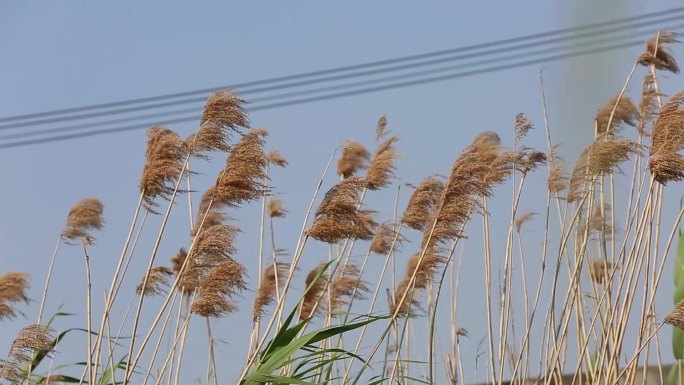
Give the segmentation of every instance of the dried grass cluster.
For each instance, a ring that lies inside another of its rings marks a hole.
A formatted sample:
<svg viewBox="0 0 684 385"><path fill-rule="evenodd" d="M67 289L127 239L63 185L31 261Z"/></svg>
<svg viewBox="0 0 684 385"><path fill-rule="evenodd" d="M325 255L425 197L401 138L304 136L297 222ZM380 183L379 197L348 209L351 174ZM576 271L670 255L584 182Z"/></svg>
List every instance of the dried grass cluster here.
<svg viewBox="0 0 684 385"><path fill-rule="evenodd" d="M287 210L284 207L284 205L282 201L278 199L270 199L268 205L268 215L272 218L283 217L287 214Z"/></svg>
<svg viewBox="0 0 684 385"><path fill-rule="evenodd" d="M175 189L174 182L180 177L183 170L183 162L186 152L186 144L180 136L171 130L161 127L154 127L147 130L148 140L145 155L146 159L140 183L140 190L144 197L145 204L148 210L154 213L153 209L156 205L153 200L157 197L168 199Z"/></svg>
<svg viewBox="0 0 684 385"><path fill-rule="evenodd" d="M104 226L103 213L103 204L97 198L85 198L77 203L70 209L65 226L61 233L63 237L71 240L81 238L90 241L93 239L89 232L93 230L99 230Z"/></svg>
<svg viewBox="0 0 684 385"><path fill-rule="evenodd" d="M40 324L33 324L23 327L12 344L9 351L8 358L4 363L2 370L0 370L0 378L4 378L12 382L23 382L24 379L22 371L23 367L31 361L33 352L42 352L46 354L52 353L54 348L54 342L53 331L48 326Z"/></svg>
<svg viewBox="0 0 684 385"><path fill-rule="evenodd" d="M684 92L680 92L672 96L668 102L662 108L654 124L654 128L652 134L652 144L650 150L649 163L649 167L654 178L660 183L665 184L671 181L679 181L684 179L684 158L681 153L684 148L684 109L682 106L684 103Z"/></svg>
<svg viewBox="0 0 684 385"><path fill-rule="evenodd" d="M301 321L302 320L313 317L315 311L320 311L318 304L323 295L329 279L326 273L324 272L325 264L321 263L311 270L310 270L305 279L305 292L299 309Z"/></svg>
<svg viewBox="0 0 684 385"><path fill-rule="evenodd" d="M0 277L0 321L7 319L14 319L19 311L13 306L17 303L22 302L27 303L30 301L27 295L27 292L29 288L29 276L27 273L13 272L8 272Z"/></svg>
<svg viewBox="0 0 684 385"><path fill-rule="evenodd" d="M360 209L360 193L367 185L364 179L357 177L349 177L339 182L328 191L315 214L315 220L307 232L308 235L318 240L329 243L336 243L344 239L359 239L368 240L372 238L375 225L373 220L374 212Z"/></svg>
<svg viewBox="0 0 684 385"><path fill-rule="evenodd" d="M642 96L639 105L640 121L636 128L641 135L647 136L651 133L647 130L647 126L651 124L658 114L658 98L663 95L657 90L656 79L653 73L650 72L645 75L642 87Z"/></svg>
<svg viewBox="0 0 684 385"><path fill-rule="evenodd" d="M640 118L640 112L630 98L626 96L621 96L618 94L609 99L602 107L597 110L595 117L596 130L598 134L608 133L613 134L617 132L622 124L626 124L632 126L636 126ZM613 109L615 110L613 114Z"/></svg>
<svg viewBox="0 0 684 385"><path fill-rule="evenodd" d="M367 164L370 158L370 153L361 143L354 141L346 141L343 147L343 151L342 155L338 161L337 170L338 174L343 178L347 178L355 175L358 171L367 167Z"/></svg>
<svg viewBox="0 0 684 385"><path fill-rule="evenodd" d="M253 306L253 320L256 321L262 316L265 307L273 303L276 298L277 290L282 289L286 279L290 265L287 263L275 262L269 266L264 270Z"/></svg>
<svg viewBox="0 0 684 385"><path fill-rule="evenodd" d="M250 125L243 105L247 102L235 96L232 90L223 90L214 93L208 99L204 107L199 129L196 133L187 138L185 142L187 147L193 156L206 159L210 156L206 153L214 151L228 151L230 148L229 142L231 134L235 132L239 132L242 128L247 129Z"/></svg>
<svg viewBox="0 0 684 385"><path fill-rule="evenodd" d="M271 150L268 154L268 161L272 164L282 167L284 167L288 165L289 164L285 157L279 152L275 150Z"/></svg>
<svg viewBox="0 0 684 385"><path fill-rule="evenodd" d="M445 259L435 248L431 248L422 253L420 252L413 255L408 261L406 271L404 276L396 288L395 293L390 309L393 315L396 311L399 316L405 317L413 315L413 308L420 309L421 307L418 298L418 290L422 290L426 289L432 280L440 264L444 263ZM412 283L411 279L415 276Z"/></svg>
<svg viewBox="0 0 684 385"><path fill-rule="evenodd" d="M192 305L192 312L204 317L219 317L237 310L232 298L246 288L245 278L246 270L244 266L231 258L220 263L213 267L202 281L199 290L199 294Z"/></svg>
<svg viewBox="0 0 684 385"><path fill-rule="evenodd" d="M597 284L601 285L605 284L608 280L610 276L610 272L613 268L613 264L605 260L594 260L589 262L589 269L591 280Z"/></svg>
<svg viewBox="0 0 684 385"><path fill-rule="evenodd" d="M385 222L378 225L370 246L370 252L384 255L388 254L392 250L397 251L397 244L400 244L406 239L398 233L398 224L391 222Z"/></svg>
<svg viewBox="0 0 684 385"><path fill-rule="evenodd" d="M382 139L387 132L386 131L386 127L388 123L388 121L386 115L382 115L379 119L376 125L376 140L378 141Z"/></svg>
<svg viewBox="0 0 684 385"><path fill-rule="evenodd" d="M366 283L361 278L361 273L357 266L352 264L348 264L341 269L336 273L329 286L329 294L330 298L327 310L331 313L340 310L342 306L348 304L351 299L365 299L365 294L370 290Z"/></svg>
<svg viewBox="0 0 684 385"><path fill-rule="evenodd" d="M567 188L568 180L564 160L561 156L556 153L556 146L551 150L551 155L549 161L549 173L547 181L547 185L548 191L552 194L557 194L563 191Z"/></svg>
<svg viewBox="0 0 684 385"><path fill-rule="evenodd" d="M397 136L392 136L379 145L369 165L366 180L368 189L373 190L377 190L389 184L394 175L394 172L396 168L396 162L399 157L398 153L394 146L399 139Z"/></svg>
<svg viewBox="0 0 684 385"><path fill-rule="evenodd" d="M646 51L639 56L638 63L645 66L653 66L657 69L661 70L665 70L676 74L679 73L679 68L677 63L669 48L665 45L679 42L677 39L677 34L669 31L661 31L655 38L651 39L646 42Z"/></svg>
<svg viewBox="0 0 684 385"><path fill-rule="evenodd" d="M139 295L149 296L166 294L169 286L169 278L174 275L174 271L170 268L165 266L156 266L151 269L147 278L147 282L145 282L145 278L139 283L136 289L136 293Z"/></svg>
<svg viewBox="0 0 684 385"><path fill-rule="evenodd" d="M402 223L413 229L421 231L425 229L428 223L429 219L437 208L443 192L444 184L437 176L429 176L418 185L410 197L409 202L404 212L402 219Z"/></svg>
<svg viewBox="0 0 684 385"><path fill-rule="evenodd" d="M237 227L224 224L218 224L205 228L198 234L194 240L195 244L190 255L184 258L189 258L186 264L185 268L180 277L179 286L185 295L189 295L199 289L205 278L213 268L229 259L236 253L236 249L234 245L236 236L239 231ZM181 256L184 251L183 249L177 258Z"/></svg>

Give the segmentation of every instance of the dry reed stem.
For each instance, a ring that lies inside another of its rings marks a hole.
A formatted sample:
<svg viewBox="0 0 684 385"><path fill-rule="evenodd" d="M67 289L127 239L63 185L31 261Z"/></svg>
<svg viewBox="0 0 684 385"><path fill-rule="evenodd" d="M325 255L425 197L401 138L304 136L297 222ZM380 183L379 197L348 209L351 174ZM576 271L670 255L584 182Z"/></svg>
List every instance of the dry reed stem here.
<svg viewBox="0 0 684 385"><path fill-rule="evenodd" d="M358 267L352 264L348 264L339 270L329 285L330 297L330 301L328 311L330 313L337 311L343 306L356 299L365 299L364 293L369 292L369 288L366 283L361 278L361 273Z"/></svg>
<svg viewBox="0 0 684 385"><path fill-rule="evenodd" d="M17 314L22 314L14 306L15 303L22 302L28 304L30 300L27 294L27 292L30 286L29 281L29 276L27 273L13 272L8 272L0 277L0 321L7 319L15 319Z"/></svg>
<svg viewBox="0 0 684 385"><path fill-rule="evenodd" d="M151 296L158 295L163 295L167 293L167 289L169 286L169 277L173 276L174 272L171 268L164 266L158 266L151 269L150 273L144 288L143 287L143 282L139 283L136 289L136 293L139 295Z"/></svg>
<svg viewBox="0 0 684 385"><path fill-rule="evenodd" d="M264 270L262 277L253 306L253 320L255 321L261 318L265 307L273 303L276 299L276 293L281 290L285 280L279 279L277 277L285 277L290 267L289 263L275 262Z"/></svg>
<svg viewBox="0 0 684 385"><path fill-rule="evenodd" d="M629 139L604 134L599 136L593 143L582 151L573 171L570 181L568 194L567 198L568 202L573 202L583 195L586 190L596 177L603 174L610 174L619 169L619 164L628 160L631 154L640 154L641 149L641 145Z"/></svg>
<svg viewBox="0 0 684 385"><path fill-rule="evenodd" d="M676 74L679 73L679 68L677 63L669 48L664 44L670 44L679 42L677 39L677 34L669 31L660 31L656 37L647 41L646 44L646 51L639 56L638 63L644 66L654 66L656 69L668 71Z"/></svg>
<svg viewBox="0 0 684 385"><path fill-rule="evenodd" d="M375 225L373 221L373 212L360 209L360 193L368 185L361 177L349 177L339 182L328 191L318 208L314 222L306 233L313 238L328 243L336 243L344 239L359 239L368 240L372 238Z"/></svg>
<svg viewBox="0 0 684 385"><path fill-rule="evenodd" d="M630 98L626 96L621 96L618 94L610 98L602 107L597 110L595 117L597 133L600 134L608 133L613 134L617 132L622 124L626 124L632 126L636 126L640 116L639 111Z"/></svg>
<svg viewBox="0 0 684 385"><path fill-rule="evenodd" d="M210 270L206 277L202 279L198 296L192 304L192 312L204 317L220 317L228 313L235 312L237 308L231 298L246 288L245 278L246 268L232 258L218 264Z"/></svg>
<svg viewBox="0 0 684 385"><path fill-rule="evenodd" d="M264 150L264 139L269 133L264 129L256 128L245 133L240 141L234 145L229 153L225 168L218 176L212 195L215 205L233 206L261 198L268 190L265 182L268 178L266 169L269 163L268 157Z"/></svg>
<svg viewBox="0 0 684 385"><path fill-rule="evenodd" d="M396 136L392 136L378 146L368 168L366 179L368 189L373 190L377 190L389 184L394 176L394 171L397 169L395 164L400 155L394 147L395 143L400 139Z"/></svg>
<svg viewBox="0 0 684 385"><path fill-rule="evenodd" d="M652 135L652 143L649 156L649 168L655 180L662 184L666 184L671 181L678 181L684 179L684 157L680 154L684 148L684 109L681 104L684 104L684 92L679 92L671 97L669 101L662 108L654 124Z"/></svg>
<svg viewBox="0 0 684 385"><path fill-rule="evenodd" d="M343 178L347 178L352 176L362 169L365 169L370 158L370 152L361 144L358 142L349 140L344 143L342 155L338 161L337 168L338 175L339 175Z"/></svg>

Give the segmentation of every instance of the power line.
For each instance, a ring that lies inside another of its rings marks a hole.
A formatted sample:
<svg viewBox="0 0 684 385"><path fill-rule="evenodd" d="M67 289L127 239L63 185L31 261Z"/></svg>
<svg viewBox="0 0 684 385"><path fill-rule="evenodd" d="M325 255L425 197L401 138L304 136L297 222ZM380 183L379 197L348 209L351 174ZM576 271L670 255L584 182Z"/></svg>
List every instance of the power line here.
<svg viewBox="0 0 684 385"><path fill-rule="evenodd" d="M275 103L249 108L250 112L303 104L318 101L327 100L350 96L399 88L447 80L516 68L558 60L616 50L642 44L641 39L628 42L562 54L553 55L541 58L519 61L519 62L467 71L396 83L386 85L330 94ZM198 116L196 115L165 120L161 122L154 122L90 131L8 143L0 143L0 149L18 147L86 137L98 135L122 132L146 128L159 124L177 124L197 120Z"/></svg>
<svg viewBox="0 0 684 385"><path fill-rule="evenodd" d="M244 93L263 92L342 79L411 68L423 65L430 65L482 55L486 52L474 53L448 58L435 59L421 63L407 64L395 67L329 77L318 79L312 79L285 84L273 85L268 84L303 79L337 73L443 56L451 54L474 51L494 47L498 47L485 53L496 53L563 41L603 34L680 19L683 16L678 13L684 12L684 6L667 10L604 22L557 30L462 47L434 52L348 66L242 83L185 92L107 103L0 118L0 123L17 122L17 123L0 125L0 130L60 121L89 118L116 113L132 112L153 108L175 106L204 100L206 96L151 105L118 109L113 111L104 111L67 117L20 122L20 121L116 107L120 107L197 95L205 95L218 89L231 88L247 88ZM504 46L536 39L547 38L542 41L509 47ZM548 37L583 31L587 32L572 35L550 38ZM661 16L666 16L660 20L642 21ZM248 88L261 85L270 85L252 90ZM619 25L639 21L632 25ZM602 30L588 32L602 27ZM611 28L608 26L619 26Z"/></svg>
<svg viewBox="0 0 684 385"><path fill-rule="evenodd" d="M406 73L336 85L278 94L249 100L257 105L251 109L259 109L259 102L275 101L276 104L282 103L284 99L360 87L366 87L370 85L405 80L412 78L420 78L433 74L447 73L459 70L518 59L528 59L541 55L547 55L557 52L563 52L573 49L586 49L596 45L604 45L612 42L617 43L643 36L648 36L654 34L655 30L645 30L633 34L602 39L593 41L573 43L563 46L523 52L489 59ZM192 113L197 119L199 107L188 108L157 112L150 114L87 123L62 127L42 129L3 135L0 135L0 141L9 140L78 131L96 126L119 124L139 121L145 119L155 119L159 118L168 119L174 116L185 115ZM684 24L669 27L670 30L684 28Z"/></svg>

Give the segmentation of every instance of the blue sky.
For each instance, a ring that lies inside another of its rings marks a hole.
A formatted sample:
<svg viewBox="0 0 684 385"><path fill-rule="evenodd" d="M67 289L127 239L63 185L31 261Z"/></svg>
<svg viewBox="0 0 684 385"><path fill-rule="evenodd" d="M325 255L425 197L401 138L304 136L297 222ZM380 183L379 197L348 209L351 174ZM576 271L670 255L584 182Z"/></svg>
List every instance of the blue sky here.
<svg viewBox="0 0 684 385"><path fill-rule="evenodd" d="M0 117L185 91L435 51L661 10L679 5L678 1L595 1L558 2L525 0L514 2L399 1L295 2L69 1L59 2L5 1L0 4ZM252 125L270 130L269 146L283 152L291 166L274 172L272 183L292 214L277 227L278 245L292 251L310 195L330 154L342 139L356 139L372 148L375 123L382 114L388 115L390 129L401 137L398 182L417 182L431 173L446 173L459 150L483 130L497 131L506 143L512 143L512 127L516 113L526 112L541 130L543 126L538 74L544 68L553 140L564 144L563 151L571 162L593 136L593 112L620 88L641 47L425 85L252 113ZM138 193L137 185L144 160L145 130L0 150L4 189L0 201L0 271L27 271L32 277L31 297L38 300L49 257L70 207L82 197L95 196L104 201L106 226L92 251L96 299L105 290L131 218ZM66 246L60 253L53 294L47 307L50 314L61 302L65 311L84 314L83 263L79 248ZM241 362L250 324L239 314L216 323L217 338L229 342L218 347L226 376L234 376ZM255 203L234 214L243 231L238 246L252 278L256 279L256 247L259 207ZM187 214L184 201L177 208L159 254L161 262L187 243ZM481 245L476 234L466 242L465 255L474 255L464 266L463 290L482 291ZM460 324L471 331L472 339L464 343L471 365L478 340L485 334L483 310L459 314ZM197 321L189 348L199 353L187 359L199 370L188 369L184 378L190 381L204 372L203 330ZM160 218L153 217L141 244L138 263L131 270L132 282L139 280ZM204 174L193 179L197 190L208 188L225 159L218 154L212 162L193 165ZM18 329L36 316L32 307L25 318L0 326L0 352L6 351ZM393 193L391 189L368 197L368 206L379 211L380 219L391 219ZM320 245L306 249L304 267L312 267L328 254ZM539 129L527 143L545 150L546 138ZM70 347L57 356L60 364L80 359ZM664 92L680 91L680 79L664 79ZM186 136L194 130L196 123L169 126ZM505 216L508 199L504 197L491 210ZM478 308L483 300L467 295L460 302ZM531 196L523 201L524 210L536 208L538 200ZM240 308L249 310L252 293L246 293ZM640 90L640 79L629 89L636 98ZM670 288L664 287L662 304L668 305ZM530 181L541 192L543 176ZM532 243L542 235L529 234Z"/></svg>

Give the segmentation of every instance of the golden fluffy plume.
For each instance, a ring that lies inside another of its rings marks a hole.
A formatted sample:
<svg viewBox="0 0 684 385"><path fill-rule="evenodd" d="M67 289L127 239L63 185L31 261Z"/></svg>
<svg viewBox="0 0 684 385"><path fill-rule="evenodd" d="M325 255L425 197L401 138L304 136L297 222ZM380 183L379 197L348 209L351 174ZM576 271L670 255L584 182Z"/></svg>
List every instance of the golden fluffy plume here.
<svg viewBox="0 0 684 385"><path fill-rule="evenodd" d="M247 288L244 280L246 273L246 269L241 264L234 260L230 259L218 264L210 270L209 274L202 280L197 299L192 303L192 312L196 313L204 317L220 317L236 310L232 297Z"/></svg>
<svg viewBox="0 0 684 385"><path fill-rule="evenodd" d="M268 154L268 161L272 164L282 167L284 167L288 165L289 164L285 157L279 152L274 150L271 150Z"/></svg>
<svg viewBox="0 0 684 385"><path fill-rule="evenodd" d="M422 290L426 289L432 280L440 264L445 263L445 258L439 254L437 250L433 248L428 248L423 255L421 252L415 254L408 260L405 274L395 291L395 296L391 308L392 313L398 310L399 316L411 316L411 307L416 307L420 308L417 296L418 290ZM412 277L416 274L412 285L410 285Z"/></svg>
<svg viewBox="0 0 684 385"><path fill-rule="evenodd" d="M520 113L516 115L515 130L515 138L516 142L520 140L526 136L530 130L534 128L532 124L524 113Z"/></svg>
<svg viewBox="0 0 684 385"><path fill-rule="evenodd" d="M368 189L373 190L377 190L389 184L394 174L396 167L395 163L399 156L398 151L394 148L394 144L400 139L396 136L391 136L386 141L379 145L369 165L366 180Z"/></svg>
<svg viewBox="0 0 684 385"><path fill-rule="evenodd" d="M684 299L678 303L672 311L668 315L667 314L662 322L667 323L684 331Z"/></svg>
<svg viewBox="0 0 684 385"><path fill-rule="evenodd" d="M253 320L258 320L262 315L265 307L273 303L278 289L282 288L288 275L289 264L277 262L267 267L263 272L261 281L253 306Z"/></svg>
<svg viewBox="0 0 684 385"><path fill-rule="evenodd" d="M566 171L564 161L562 157L555 152L557 146L554 146L551 153L551 158L549 162L549 174L547 182L547 188L551 194L556 194L561 192L567 188L568 176L567 178Z"/></svg>
<svg viewBox="0 0 684 385"><path fill-rule="evenodd" d="M242 138L230 151L225 168L218 176L213 194L214 204L219 205L233 206L259 198L268 189L264 182L268 179L266 170L269 163L267 155L264 151L264 139L269 133L263 129L258 128L248 131Z"/></svg>
<svg viewBox="0 0 684 385"><path fill-rule="evenodd" d="M371 243L370 250L371 252L383 255L389 254L393 242L395 242L394 250L397 251L397 245L402 243L404 239L401 235L397 235L398 224L391 222L385 222L377 226L376 231Z"/></svg>
<svg viewBox="0 0 684 385"><path fill-rule="evenodd" d="M525 213L520 215L516 217L514 222L515 224L516 229L518 233L520 232L524 224L525 224L533 218L533 217L537 215L537 213L533 212L527 212Z"/></svg>
<svg viewBox="0 0 684 385"><path fill-rule="evenodd" d="M680 154L684 148L684 108L681 107L684 103L684 92L679 92L671 97L667 104L664 105L654 124L654 128L652 134L652 144L650 150L649 163L649 167L655 179L662 184L666 184L671 181L678 181L684 179L684 157Z"/></svg>
<svg viewBox="0 0 684 385"><path fill-rule="evenodd" d="M200 123L200 127L208 124L215 125L224 130L239 132L240 128L245 128L249 127L249 122L243 106L247 102L235 96L233 90L222 90L216 92L209 97L204 107Z"/></svg>
<svg viewBox="0 0 684 385"><path fill-rule="evenodd" d="M278 199L270 199L268 205L268 215L272 218L281 217L283 217L287 214L287 210L285 209L282 201Z"/></svg>
<svg viewBox="0 0 684 385"><path fill-rule="evenodd" d="M409 202L402 218L402 223L411 228L422 231L426 228L429 219L433 214L439 204L444 188L444 183L435 176L429 176L421 182L411 195Z"/></svg>
<svg viewBox="0 0 684 385"><path fill-rule="evenodd" d="M379 119L376 125L376 140L379 141L383 138L386 133L386 131L385 131L388 121L386 115L382 115Z"/></svg>
<svg viewBox="0 0 684 385"><path fill-rule="evenodd" d="M372 238L375 225L373 221L373 212L359 209L361 191L366 185L366 181L359 177L349 177L339 182L327 192L316 213L314 222L306 234L318 240L329 243L336 243L344 239L359 239L368 240Z"/></svg>
<svg viewBox="0 0 684 385"><path fill-rule="evenodd" d="M174 182L181 176L181 172L183 168L183 161L186 150L185 143L178 134L168 129L161 127L154 127L147 130L148 139L146 151L146 161L139 187L144 196L145 203L148 210L152 212L155 205L154 200L157 196L167 199L174 191Z"/></svg>
<svg viewBox="0 0 684 385"><path fill-rule="evenodd" d="M663 95L657 91L656 80L652 72L650 72L645 75L642 87L642 96L639 105L640 117L640 121L636 128L641 135L647 136L651 134L646 127L657 117L658 111L658 106L657 101L659 96Z"/></svg>
<svg viewBox="0 0 684 385"><path fill-rule="evenodd" d="M27 273L9 272L0 277L0 321L7 319L14 319L19 311L14 308L14 304L21 302L28 303L29 301L27 294L29 287L29 276Z"/></svg>
<svg viewBox="0 0 684 385"><path fill-rule="evenodd" d="M136 293L139 295L150 296L166 294L169 286L169 278L174 275L174 271L172 269L165 266L158 266L151 269L146 284L143 290L143 285L145 280L144 276L136 289Z"/></svg>
<svg viewBox="0 0 684 385"><path fill-rule="evenodd" d="M589 146L582 151L573 171L570 181L567 200L572 203L582 196L588 187L595 179L598 175L612 173L617 170L619 171L619 164L628 160L631 155L640 153L641 145L629 139L617 137L610 135L601 135Z"/></svg>
<svg viewBox="0 0 684 385"><path fill-rule="evenodd" d="M358 142L352 141L348 141L344 143L342 155L338 161L338 167L337 165L338 174L344 178L347 178L353 175L361 169L365 169L370 158L370 153L363 145Z"/></svg>
<svg viewBox="0 0 684 385"><path fill-rule="evenodd" d="M328 282L328 278L327 274L323 272L325 264L321 263L308 273L305 280L305 293L300 308L300 320L304 320L313 316L315 311L320 311L320 306L317 305L323 295Z"/></svg>
<svg viewBox="0 0 684 385"><path fill-rule="evenodd" d="M33 324L23 327L12 344L9 353L8 358L4 363L2 370L0 370L0 378L4 378L12 382L23 382L24 378L23 367L31 362L33 353L41 352L45 354L49 355L54 351L53 332L48 326L40 324Z"/></svg>
<svg viewBox="0 0 684 385"><path fill-rule="evenodd" d="M171 259L173 273L177 275L179 274L184 263L187 257L187 252L184 248L180 248L179 252L173 257Z"/></svg>
<svg viewBox="0 0 684 385"><path fill-rule="evenodd" d="M338 310L344 305L348 304L351 299L364 299L366 294L369 290L367 283L361 280L360 271L357 266L350 264L340 269L332 280L329 286L330 294L329 312L334 312Z"/></svg>
<svg viewBox="0 0 684 385"><path fill-rule="evenodd" d="M181 275L179 284L184 294L189 295L199 288L200 285L211 269L230 258L236 253L236 249L234 245L236 235L240 231L237 227L224 224L218 224L205 228L197 235L194 241L195 245L190 256L186 256L188 259L184 273Z"/></svg>
<svg viewBox="0 0 684 385"><path fill-rule="evenodd" d="M62 232L62 236L68 239L74 239L81 238L92 241L92 236L88 233L93 230L99 230L103 227L104 221L102 217L103 211L103 204L97 198L85 198L72 207L68 215L65 227Z"/></svg>
<svg viewBox="0 0 684 385"><path fill-rule="evenodd" d="M597 133L600 134L606 133L613 134L617 132L622 124L626 124L632 126L636 126L640 117L639 111L630 98L624 95L618 100L619 95L615 95L605 103L602 107L597 110L595 117ZM613 109L615 109L612 119L610 119Z"/></svg>
<svg viewBox="0 0 684 385"><path fill-rule="evenodd" d="M669 48L664 45L678 42L676 33L668 31L660 31L656 37L647 41L646 44L646 51L639 56L638 63L645 66L649 66L653 65L656 69L669 71L673 73L679 73L679 68L677 63Z"/></svg>

